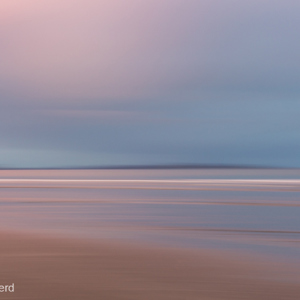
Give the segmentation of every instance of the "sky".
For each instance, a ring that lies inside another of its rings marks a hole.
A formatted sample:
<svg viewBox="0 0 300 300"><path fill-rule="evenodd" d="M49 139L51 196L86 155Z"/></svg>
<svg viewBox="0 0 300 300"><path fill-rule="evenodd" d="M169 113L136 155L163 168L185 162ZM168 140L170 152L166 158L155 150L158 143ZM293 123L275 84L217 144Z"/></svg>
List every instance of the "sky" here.
<svg viewBox="0 0 300 300"><path fill-rule="evenodd" d="M247 1L229 0L0 0L0 167L22 168L188 164L300 167L300 58L300 2L295 0L251 0Z"/></svg>

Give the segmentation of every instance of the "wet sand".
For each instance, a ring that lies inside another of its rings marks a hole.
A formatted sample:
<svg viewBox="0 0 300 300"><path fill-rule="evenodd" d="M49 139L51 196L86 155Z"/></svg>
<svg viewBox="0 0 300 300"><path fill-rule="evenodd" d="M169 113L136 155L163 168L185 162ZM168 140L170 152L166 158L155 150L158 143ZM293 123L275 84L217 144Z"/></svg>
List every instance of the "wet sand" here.
<svg viewBox="0 0 300 300"><path fill-rule="evenodd" d="M300 299L300 278L296 268L293 270L282 263L264 260L263 258L246 257L237 252L233 253L221 251L191 250L142 244L130 244L119 241L105 241L82 239L67 239L6 231L0 233L0 285L15 284L15 293L0 293L0 299L87 299L129 299L149 300L204 299L239 299L271 300L282 299Z"/></svg>

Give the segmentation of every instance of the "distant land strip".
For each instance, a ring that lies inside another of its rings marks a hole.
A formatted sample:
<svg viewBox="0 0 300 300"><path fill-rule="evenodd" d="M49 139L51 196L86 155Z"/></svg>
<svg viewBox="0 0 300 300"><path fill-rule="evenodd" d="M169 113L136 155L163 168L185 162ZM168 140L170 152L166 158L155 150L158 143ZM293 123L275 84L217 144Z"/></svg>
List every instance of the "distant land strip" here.
<svg viewBox="0 0 300 300"><path fill-rule="evenodd" d="M201 227L202 228L197 228L169 227L164 227L162 228L158 227L157 229L171 230L171 231L175 230L176 231L189 231L210 232L221 232L236 233L240 233L269 234L292 234L299 235L300 231L286 230L275 230L255 229L242 229L222 228L207 228Z"/></svg>
<svg viewBox="0 0 300 300"><path fill-rule="evenodd" d="M81 166L59 167L10 167L0 166L0 170L124 170L159 169L293 169L295 168L280 166L274 166L252 165L248 165L212 164L167 164L165 165L128 165L106 166Z"/></svg>

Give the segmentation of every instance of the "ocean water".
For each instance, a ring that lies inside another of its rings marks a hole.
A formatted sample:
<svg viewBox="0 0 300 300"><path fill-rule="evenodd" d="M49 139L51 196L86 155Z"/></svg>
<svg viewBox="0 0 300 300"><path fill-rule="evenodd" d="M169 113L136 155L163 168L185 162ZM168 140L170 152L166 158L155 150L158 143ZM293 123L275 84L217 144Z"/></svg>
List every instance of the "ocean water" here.
<svg viewBox="0 0 300 300"><path fill-rule="evenodd" d="M231 169L181 170L4 170L0 171L0 229L5 230L12 230L34 232L70 237L86 238L100 240L120 240L137 243L141 242L165 246L208 249L242 250L246 253L259 253L300 262L300 170L254 170Z"/></svg>

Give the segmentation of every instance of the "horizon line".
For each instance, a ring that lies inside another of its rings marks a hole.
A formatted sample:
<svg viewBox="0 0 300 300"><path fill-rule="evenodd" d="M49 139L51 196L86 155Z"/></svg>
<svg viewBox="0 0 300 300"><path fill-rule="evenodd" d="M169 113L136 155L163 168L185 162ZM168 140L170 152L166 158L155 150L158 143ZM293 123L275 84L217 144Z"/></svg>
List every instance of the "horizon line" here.
<svg viewBox="0 0 300 300"><path fill-rule="evenodd" d="M299 167L272 166L256 165L249 165L227 164L154 164L152 165L118 165L114 166L114 165L103 166L99 165L93 166L72 166L58 167L60 166L54 167L1 167L0 165L0 170L94 170L116 170L121 169L119 170L142 169L299 169Z"/></svg>

